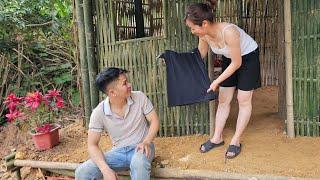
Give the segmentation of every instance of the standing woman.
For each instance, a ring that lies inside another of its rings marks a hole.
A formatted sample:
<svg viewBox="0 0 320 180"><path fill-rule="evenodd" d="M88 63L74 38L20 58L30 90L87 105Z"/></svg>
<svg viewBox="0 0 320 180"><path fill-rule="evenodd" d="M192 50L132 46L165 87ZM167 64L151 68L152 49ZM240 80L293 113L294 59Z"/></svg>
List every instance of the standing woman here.
<svg viewBox="0 0 320 180"><path fill-rule="evenodd" d="M238 91L237 98L239 106L239 111L235 133L225 154L225 157L230 159L236 157L241 151L241 147L240 138L248 123L251 115L252 107L252 100L253 90L261 87L260 67L258 46L254 39L250 37L247 33L237 26L233 24L225 22L215 22L215 16L213 12L215 8L216 2L215 0L208 0L203 3L195 3L188 6L186 12L185 22L193 34L199 37L199 41L198 48L203 59L207 55L209 48L216 54L221 54L223 59L222 62L222 73L218 78L213 81L208 90L209 91L215 91L219 86L219 103L216 115L216 119L214 135L212 138L201 145L200 150L203 154L216 147L224 145L222 133L230 111L230 103L236 88Z"/></svg>

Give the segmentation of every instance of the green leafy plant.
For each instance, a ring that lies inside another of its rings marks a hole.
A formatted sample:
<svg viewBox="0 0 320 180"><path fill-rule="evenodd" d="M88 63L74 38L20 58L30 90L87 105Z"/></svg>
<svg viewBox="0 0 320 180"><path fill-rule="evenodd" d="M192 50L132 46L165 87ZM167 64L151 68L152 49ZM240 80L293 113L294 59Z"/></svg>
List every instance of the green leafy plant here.
<svg viewBox="0 0 320 180"><path fill-rule="evenodd" d="M0 126L4 124L6 111L3 102L4 97L8 96L9 92L14 92L19 96L24 95L32 89L37 89L43 93L50 89L59 89L63 91L67 107L75 107L71 100L74 96L79 94L78 85L79 85L78 68L78 63L75 45L73 39L75 31L72 30L73 26L73 1L67 0L0 0L0 82L2 82L2 88L0 88L0 118ZM72 91L75 87L78 91Z"/></svg>

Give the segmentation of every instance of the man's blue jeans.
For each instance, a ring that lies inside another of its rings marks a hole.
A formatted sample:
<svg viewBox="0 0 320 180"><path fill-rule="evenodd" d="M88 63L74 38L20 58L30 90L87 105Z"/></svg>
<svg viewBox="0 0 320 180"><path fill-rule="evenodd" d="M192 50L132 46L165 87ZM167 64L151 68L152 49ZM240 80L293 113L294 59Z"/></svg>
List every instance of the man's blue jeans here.
<svg viewBox="0 0 320 180"><path fill-rule="evenodd" d="M130 175L132 180L149 180L150 178L151 167L151 163L154 157L155 148L152 142L151 147L151 156L149 160L146 155L140 152L136 152L136 145L129 146L118 148L113 149L109 151L104 154L105 160L110 168L114 170L115 172L120 171L130 170ZM76 169L75 176L75 180L94 180L103 179L103 176L97 165L90 159L83 163Z"/></svg>

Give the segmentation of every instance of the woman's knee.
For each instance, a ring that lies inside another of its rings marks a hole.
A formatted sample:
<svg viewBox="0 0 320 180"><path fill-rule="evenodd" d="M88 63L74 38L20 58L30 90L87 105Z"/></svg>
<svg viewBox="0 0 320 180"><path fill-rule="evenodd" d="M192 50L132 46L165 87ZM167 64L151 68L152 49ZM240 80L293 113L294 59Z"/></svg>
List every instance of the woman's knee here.
<svg viewBox="0 0 320 180"><path fill-rule="evenodd" d="M238 93L237 98L237 100L240 106L243 105L251 105L252 96L252 92L248 92L246 93Z"/></svg>
<svg viewBox="0 0 320 180"><path fill-rule="evenodd" d="M219 105L229 105L230 104L232 100L232 95L231 97L223 95L220 95L219 93L219 98L218 99Z"/></svg>
<svg viewBox="0 0 320 180"><path fill-rule="evenodd" d="M219 98L218 96L219 105L229 105L231 102L233 98L234 90L235 92L235 87L220 87L219 92Z"/></svg>

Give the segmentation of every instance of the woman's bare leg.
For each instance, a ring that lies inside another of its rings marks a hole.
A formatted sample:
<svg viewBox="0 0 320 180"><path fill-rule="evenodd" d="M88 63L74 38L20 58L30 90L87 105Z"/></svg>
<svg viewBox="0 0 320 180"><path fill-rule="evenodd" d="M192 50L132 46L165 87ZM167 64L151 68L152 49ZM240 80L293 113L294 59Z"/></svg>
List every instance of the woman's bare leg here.
<svg viewBox="0 0 320 180"><path fill-rule="evenodd" d="M225 124L230 112L230 108L231 106L230 104L233 98L234 90L235 92L235 87L220 87L219 90L219 101L218 108L216 113L215 128L214 134L211 140L211 142L215 143L219 143L223 141L222 134Z"/></svg>
<svg viewBox="0 0 320 180"><path fill-rule="evenodd" d="M236 128L236 131L230 143L232 145L240 146L240 138L246 127L250 119L252 110L252 100L253 90L251 91L246 91L238 90L238 94L237 97L239 106L239 110ZM227 156L233 156L234 154L235 153L228 152Z"/></svg>

